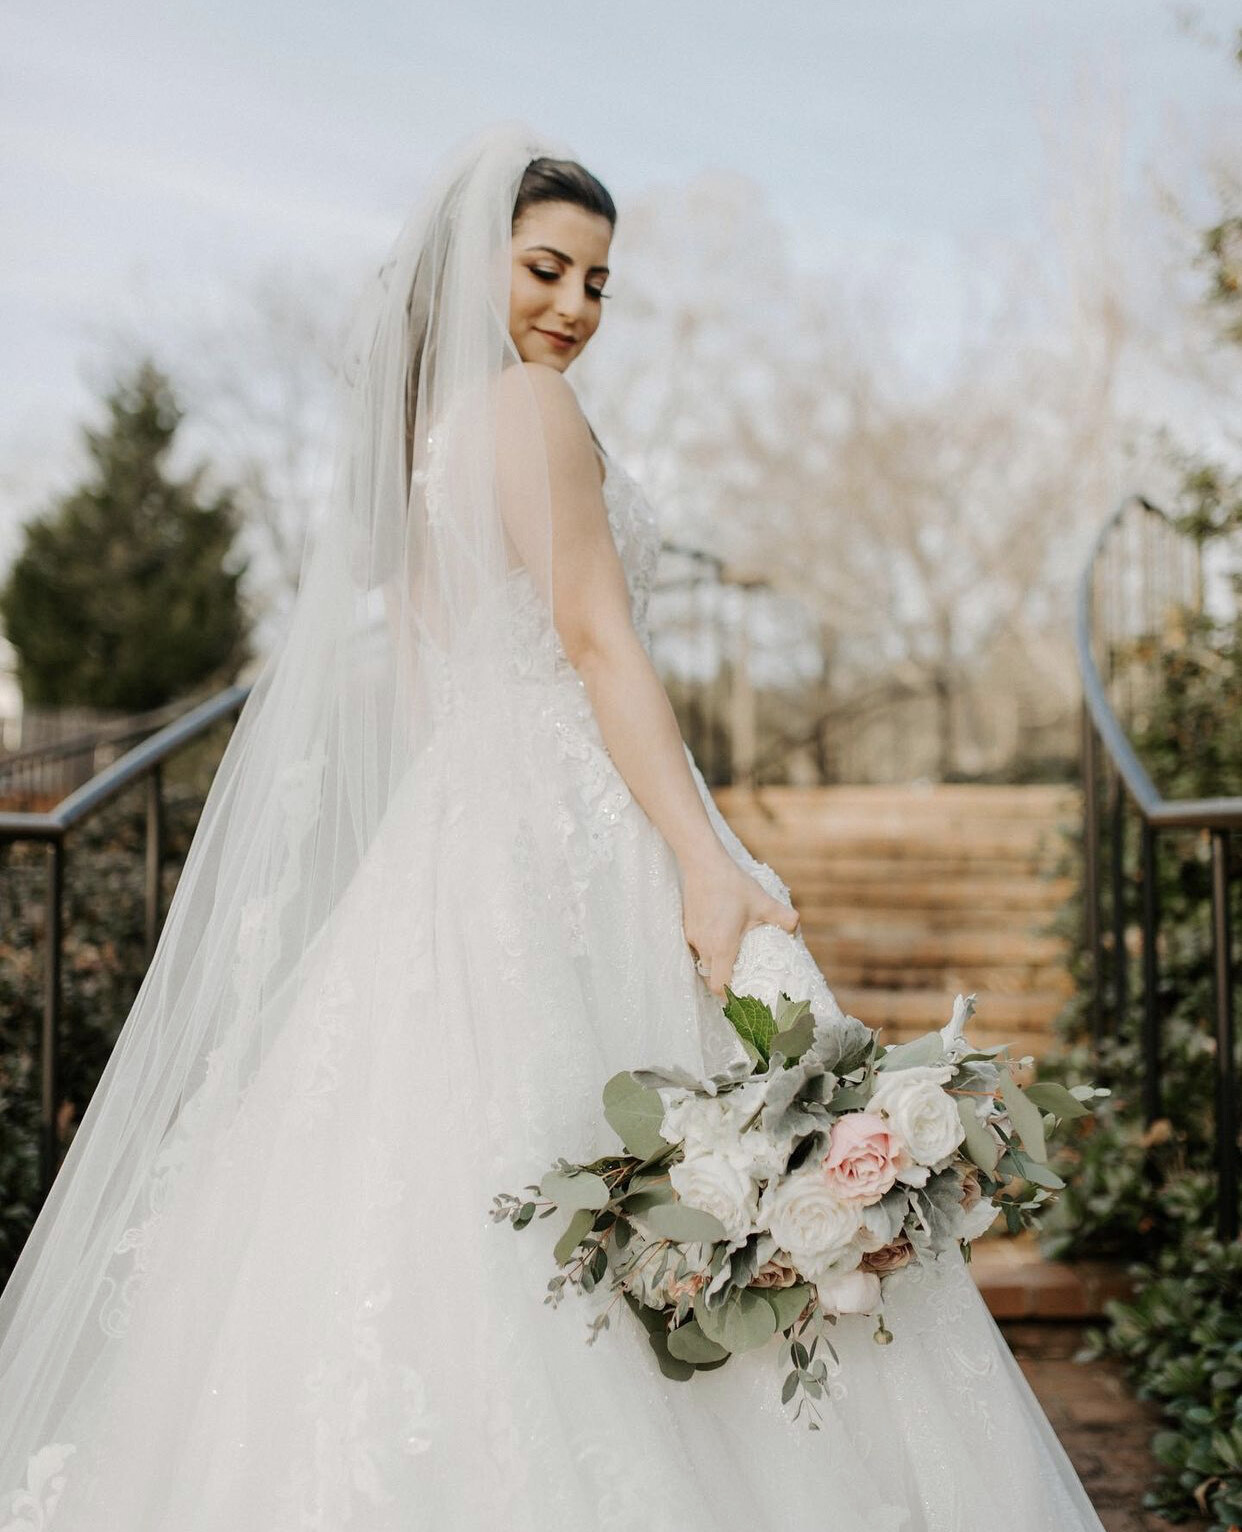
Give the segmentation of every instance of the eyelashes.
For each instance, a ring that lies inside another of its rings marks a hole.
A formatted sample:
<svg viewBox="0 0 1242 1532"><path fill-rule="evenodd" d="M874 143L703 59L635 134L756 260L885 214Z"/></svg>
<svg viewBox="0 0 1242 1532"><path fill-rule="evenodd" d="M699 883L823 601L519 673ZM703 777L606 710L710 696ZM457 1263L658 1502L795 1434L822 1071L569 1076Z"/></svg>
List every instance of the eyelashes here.
<svg viewBox="0 0 1242 1532"><path fill-rule="evenodd" d="M527 268L537 277L546 282L556 280L561 276L560 272L534 266ZM585 290L589 296L601 300L608 300L613 294L587 286Z"/></svg>

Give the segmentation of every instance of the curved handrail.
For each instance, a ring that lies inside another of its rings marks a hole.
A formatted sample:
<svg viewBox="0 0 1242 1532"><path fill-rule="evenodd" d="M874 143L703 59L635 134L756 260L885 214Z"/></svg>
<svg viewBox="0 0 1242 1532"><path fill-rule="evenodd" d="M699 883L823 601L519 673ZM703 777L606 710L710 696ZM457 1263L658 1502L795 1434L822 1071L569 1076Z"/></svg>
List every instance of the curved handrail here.
<svg viewBox="0 0 1242 1532"><path fill-rule="evenodd" d="M250 685L234 685L225 688L184 713L131 749L63 799L53 809L41 812L0 810L0 839L59 840L69 829L188 743L220 719L239 712L249 693Z"/></svg>
<svg viewBox="0 0 1242 1532"><path fill-rule="evenodd" d="M1175 526L1166 513L1139 494L1127 497L1104 524L1093 543L1078 584L1075 643L1085 702L1099 738L1146 823L1163 828L1242 829L1242 797L1168 800L1162 796L1130 742L1106 694L1091 645L1093 585L1097 561L1105 544L1132 504L1137 504L1171 528Z"/></svg>
<svg viewBox="0 0 1242 1532"><path fill-rule="evenodd" d="M17 841L32 841L46 845L44 937L45 958L40 1039L40 1176L44 1194L49 1190L59 1164L59 1042L61 1011L64 878L69 832L124 790L145 779L147 789L144 919L148 957L154 952L161 920L160 873L163 854L162 763L228 716L239 714L252 687L248 685L231 685L189 709L82 784L48 812L0 810L0 846Z"/></svg>
<svg viewBox="0 0 1242 1532"><path fill-rule="evenodd" d="M1239 1227L1238 1101L1233 998L1234 975L1230 921L1229 837L1242 827L1242 797L1165 799L1136 753L1108 697L1092 648L1093 601L1097 568L1106 545L1133 505L1159 520L1172 535L1180 531L1168 514L1139 494L1126 497L1100 529L1081 573L1077 595L1075 642L1083 695L1084 858L1084 914L1092 977L1091 1001L1097 1042L1105 1035L1103 995L1104 973L1100 886L1100 812L1097 796L1097 747L1102 747L1116 773L1110 811L1111 827L1112 1011L1117 1022L1128 1014L1128 965L1123 787L1141 817L1141 871L1143 1112L1149 1123L1162 1115L1161 1015L1158 976L1157 840L1160 831L1177 828L1210 832L1216 1100L1217 1235L1224 1242L1237 1238Z"/></svg>

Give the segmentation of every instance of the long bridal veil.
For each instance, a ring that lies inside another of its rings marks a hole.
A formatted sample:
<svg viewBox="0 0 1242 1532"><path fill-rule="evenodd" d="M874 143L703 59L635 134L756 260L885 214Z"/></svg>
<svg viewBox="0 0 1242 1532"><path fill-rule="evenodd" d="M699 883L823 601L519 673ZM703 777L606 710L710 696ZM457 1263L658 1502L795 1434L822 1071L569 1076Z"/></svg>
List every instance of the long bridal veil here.
<svg viewBox="0 0 1242 1532"><path fill-rule="evenodd" d="M0 1301L0 1492L24 1482L33 1455L105 1406L110 1349L122 1346L149 1272L152 1237L181 1177L205 1163L283 1034L321 943L373 848L398 793L416 793L432 771L451 783L459 805L501 800L512 780L537 793L537 772L522 772L514 730L514 657L503 613L508 583L522 567L550 609L551 517L538 413L508 332L511 215L520 178L534 156L572 157L518 123L502 123L462 145L408 220L354 312L339 387L339 422L330 505L309 546L286 637L259 674L218 769L150 968L40 1216ZM532 846L531 882L552 891L573 882L553 837ZM497 479L497 409L502 393L512 461L503 506ZM521 655L525 677L555 662L547 645ZM478 1029L504 1025L484 1004L462 1011ZM485 1060L492 1039L478 1035L474 1052Z"/></svg>

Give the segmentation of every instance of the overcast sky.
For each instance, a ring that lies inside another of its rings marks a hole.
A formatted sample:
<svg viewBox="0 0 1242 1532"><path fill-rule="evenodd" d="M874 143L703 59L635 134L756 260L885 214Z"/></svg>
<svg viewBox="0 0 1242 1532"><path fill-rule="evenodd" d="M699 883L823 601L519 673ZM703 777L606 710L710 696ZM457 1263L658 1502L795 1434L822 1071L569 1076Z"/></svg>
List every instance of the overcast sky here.
<svg viewBox="0 0 1242 1532"><path fill-rule="evenodd" d="M1142 209L1152 165L1191 164L1238 114L1242 77L1228 60L1235 8L1220 1L1177 7L1164 0L689 0L596 3L415 0L58 0L6 0L0 14L0 471L10 486L0 523L18 513L12 487L51 479L92 400L85 368L91 330L148 292L162 305L199 304L211 284L281 262L360 270L381 256L429 169L458 140L495 118L516 116L571 143L621 202L655 183L681 182L710 166L753 176L790 229L797 260L809 269L842 262L899 273L916 340L935 348L964 279L997 241L1040 236L1048 123L1065 130L1080 96L1123 106L1125 197Z"/></svg>

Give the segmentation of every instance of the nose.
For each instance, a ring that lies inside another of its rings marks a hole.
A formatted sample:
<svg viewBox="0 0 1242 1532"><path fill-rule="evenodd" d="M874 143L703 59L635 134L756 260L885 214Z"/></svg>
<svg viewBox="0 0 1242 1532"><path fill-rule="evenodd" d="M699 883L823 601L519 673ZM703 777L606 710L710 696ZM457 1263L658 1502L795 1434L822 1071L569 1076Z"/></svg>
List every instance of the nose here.
<svg viewBox="0 0 1242 1532"><path fill-rule="evenodd" d="M573 288L568 284L563 284L562 289L558 294L557 303L557 311L562 320L568 325L576 323L584 308L584 294L579 290Z"/></svg>

